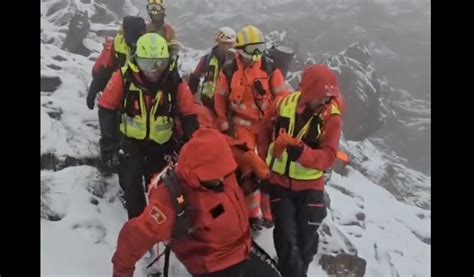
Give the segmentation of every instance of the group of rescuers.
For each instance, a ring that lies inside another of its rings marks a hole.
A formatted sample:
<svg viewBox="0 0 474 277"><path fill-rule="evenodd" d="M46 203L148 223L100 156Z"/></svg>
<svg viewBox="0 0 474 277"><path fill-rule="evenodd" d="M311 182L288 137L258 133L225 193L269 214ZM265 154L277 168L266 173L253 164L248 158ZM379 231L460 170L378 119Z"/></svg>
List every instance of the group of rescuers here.
<svg viewBox="0 0 474 277"><path fill-rule="evenodd" d="M92 79L87 96L87 106L92 110L97 100L100 131L100 153L104 167L117 170L129 219L121 229L113 259L113 277L133 277L136 263L158 242L165 243L193 277L254 277L261 276L306 277L309 265L318 249L318 228L327 214L324 199L325 173L336 162L342 127L343 100L335 73L324 64L316 64L304 68L298 91L290 92L281 71L265 53L266 47L263 33L255 26L247 25L237 33L230 27L220 27L215 35L215 43L210 52L201 58L194 71L185 81L178 72L177 60L181 45L177 40L172 26L165 22L165 0L148 0L146 8L151 21L147 23L139 16L126 16L118 33L113 39L107 38L92 71ZM273 228L274 245L278 260L276 267L269 264L255 251L256 244L252 238L254 229Z"/></svg>

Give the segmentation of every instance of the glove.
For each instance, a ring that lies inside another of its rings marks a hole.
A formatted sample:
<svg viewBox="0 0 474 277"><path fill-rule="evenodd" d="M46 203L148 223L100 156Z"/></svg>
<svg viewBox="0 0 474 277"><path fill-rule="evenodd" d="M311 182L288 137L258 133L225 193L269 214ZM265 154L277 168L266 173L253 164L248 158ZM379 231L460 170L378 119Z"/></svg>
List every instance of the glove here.
<svg viewBox="0 0 474 277"><path fill-rule="evenodd" d="M177 68L178 64L177 66L178 55L174 53L171 53L170 60L170 71L172 71L176 68L175 67Z"/></svg>
<svg viewBox="0 0 474 277"><path fill-rule="evenodd" d="M189 87L193 94L194 96L197 93L200 81L200 77L199 76L192 73L191 73L189 77L188 84Z"/></svg>
<svg viewBox="0 0 474 277"><path fill-rule="evenodd" d="M263 228L263 220L260 218L250 218L249 221L251 228L253 232L261 231Z"/></svg>
<svg viewBox="0 0 474 277"><path fill-rule="evenodd" d="M264 228L268 229L273 227L274 225L273 220L269 219L254 218L250 218L249 220L251 228L253 232L257 232L263 230Z"/></svg>
<svg viewBox="0 0 474 277"><path fill-rule="evenodd" d="M102 164L102 170L109 173L114 173L118 171L118 167L120 163L119 154L119 149L118 145L114 140L106 139L101 139L100 142L100 152Z"/></svg>
<svg viewBox="0 0 474 277"><path fill-rule="evenodd" d="M270 171L264 160L263 161L254 151L250 150L243 153L242 157L243 159L243 163L250 168L253 173L260 179L265 179L269 177L270 175Z"/></svg>
<svg viewBox="0 0 474 277"><path fill-rule="evenodd" d="M183 138L184 142L186 142L191 138L193 133L199 128L199 124L197 115L195 114L192 114L184 116L181 119L181 124L183 131Z"/></svg>
<svg viewBox="0 0 474 277"><path fill-rule="evenodd" d="M90 86L86 99L86 101L87 107L91 110L93 110L94 109L96 97L99 91L97 90L95 84L94 86L94 81L93 81Z"/></svg>
<svg viewBox="0 0 474 277"><path fill-rule="evenodd" d="M239 179L239 184L244 194L244 195L248 195L254 192L258 188L255 186L255 182L250 178L246 177Z"/></svg>
<svg viewBox="0 0 474 277"><path fill-rule="evenodd" d="M275 140L273 150L273 157L275 157L277 159L282 155L287 146L293 143L293 138L286 133L285 129L280 129L280 132L278 138Z"/></svg>
<svg viewBox="0 0 474 277"><path fill-rule="evenodd" d="M288 158L292 161L297 161L303 152L304 149L303 144L291 144L287 146L287 148Z"/></svg>
<svg viewBox="0 0 474 277"><path fill-rule="evenodd" d="M94 109L95 101L96 97L99 92L104 90L113 73L113 69L111 68L107 68L103 67L97 72L93 72L93 78L89 87L89 90L86 98L86 102L89 109Z"/></svg>
<svg viewBox="0 0 474 277"><path fill-rule="evenodd" d="M120 162L119 161L119 153L117 152L110 152L112 153L102 155L103 169L105 172L112 173L117 173Z"/></svg>
<svg viewBox="0 0 474 277"><path fill-rule="evenodd" d="M268 229L272 228L274 227L274 223L272 219L270 219L264 218L262 224L262 226Z"/></svg>

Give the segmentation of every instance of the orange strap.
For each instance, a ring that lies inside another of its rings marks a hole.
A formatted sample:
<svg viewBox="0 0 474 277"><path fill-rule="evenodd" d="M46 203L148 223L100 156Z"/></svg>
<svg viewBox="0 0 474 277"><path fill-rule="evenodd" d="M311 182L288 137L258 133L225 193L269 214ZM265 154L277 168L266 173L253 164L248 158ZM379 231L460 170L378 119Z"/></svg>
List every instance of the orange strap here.
<svg viewBox="0 0 474 277"><path fill-rule="evenodd" d="M338 159L344 162L344 164L348 165L350 162L349 156L345 153L340 151L337 151L337 159Z"/></svg>

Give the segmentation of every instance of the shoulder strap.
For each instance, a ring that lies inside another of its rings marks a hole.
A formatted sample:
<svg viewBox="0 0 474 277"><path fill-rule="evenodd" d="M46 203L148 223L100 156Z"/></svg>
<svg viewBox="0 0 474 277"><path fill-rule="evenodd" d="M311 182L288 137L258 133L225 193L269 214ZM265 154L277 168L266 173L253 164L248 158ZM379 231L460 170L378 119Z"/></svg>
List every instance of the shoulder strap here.
<svg viewBox="0 0 474 277"><path fill-rule="evenodd" d="M211 59L212 59L213 54L212 51L208 53L205 55L205 64L206 68L207 68L209 64Z"/></svg>
<svg viewBox="0 0 474 277"><path fill-rule="evenodd" d="M163 272L164 270L164 277L168 277L169 275L169 269L170 259L171 247L168 245L167 244L165 251L165 258Z"/></svg>
<svg viewBox="0 0 474 277"><path fill-rule="evenodd" d="M164 23L163 26L163 35L165 39L165 40L169 42L171 39L171 33L170 26L166 23Z"/></svg>
<svg viewBox="0 0 474 277"><path fill-rule="evenodd" d="M210 61L211 60L213 55L212 56L212 51L208 53L203 56L203 62L201 66L201 72L207 73L208 69L209 69L209 65Z"/></svg>
<svg viewBox="0 0 474 277"><path fill-rule="evenodd" d="M236 60L235 58L229 61L224 64L222 70L227 80L229 93L231 92L231 87L232 79L234 72L238 69Z"/></svg>
<svg viewBox="0 0 474 277"><path fill-rule="evenodd" d="M262 56L261 70L265 71L268 75L271 80L274 70L275 72L276 68L274 65L274 60L269 57L265 55Z"/></svg>
<svg viewBox="0 0 474 277"><path fill-rule="evenodd" d="M271 270L279 276L281 276L281 274L279 271L278 263L260 246L258 245L254 239L252 239L251 252L259 258L259 260L263 262L273 269Z"/></svg>
<svg viewBox="0 0 474 277"><path fill-rule="evenodd" d="M305 137L306 137L306 141L310 147L314 149L319 147L319 141L320 137L324 131L324 129L327 119L334 114L338 115L338 113L330 113L328 117L323 115L326 114L326 109L332 109L332 105L328 103L326 107L315 115L313 115L313 118L311 122Z"/></svg>
<svg viewBox="0 0 474 277"><path fill-rule="evenodd" d="M126 112L125 102L126 102L129 95L129 88L132 82L132 78L130 69L126 66L125 66L120 69L120 73L122 76L122 82L124 94L123 101L124 104L121 110L120 109L120 113L122 113Z"/></svg>
<svg viewBox="0 0 474 277"><path fill-rule="evenodd" d="M172 234L172 239L179 239L185 237L188 233L192 226L192 217L190 216L189 205L185 202L186 197L183 188L183 186L177 177L174 169L172 169L167 171L165 176L162 181L170 193L175 209L176 213L175 225Z"/></svg>
<svg viewBox="0 0 474 277"><path fill-rule="evenodd" d="M123 66L125 67L121 67L120 73L121 71L123 81L124 81L123 85L128 88L129 87L132 80L132 76L130 70L128 66Z"/></svg>
<svg viewBox="0 0 474 277"><path fill-rule="evenodd" d="M261 69L267 73L268 77L269 87L272 88L272 80L273 74L276 69L273 59L272 59L265 54L262 56Z"/></svg>
<svg viewBox="0 0 474 277"><path fill-rule="evenodd" d="M170 117L174 118L177 112L177 92L178 88L182 81L182 79L178 71L177 67L176 67L171 71L169 72L168 79L167 79L165 88L168 95L168 99L170 100L170 105L169 109Z"/></svg>

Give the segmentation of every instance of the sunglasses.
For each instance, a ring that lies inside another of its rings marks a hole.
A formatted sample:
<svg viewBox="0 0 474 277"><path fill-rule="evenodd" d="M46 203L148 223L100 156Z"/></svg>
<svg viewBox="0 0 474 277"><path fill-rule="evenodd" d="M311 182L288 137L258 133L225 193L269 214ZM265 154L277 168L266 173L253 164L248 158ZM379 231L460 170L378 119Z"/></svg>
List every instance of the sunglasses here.
<svg viewBox="0 0 474 277"><path fill-rule="evenodd" d="M265 51L266 47L267 46L263 43L259 43L257 44L252 44L243 46L242 49L244 52L250 55L261 54Z"/></svg>
<svg viewBox="0 0 474 277"><path fill-rule="evenodd" d="M165 10L163 6L159 4L148 4L147 6L147 10L149 14L153 14L154 15L162 13L164 13Z"/></svg>
<svg viewBox="0 0 474 277"><path fill-rule="evenodd" d="M257 51L253 54L249 54L244 51L243 49L240 49L238 50L241 56L249 60L251 60L255 62L257 62L262 58L263 54L264 53L257 53Z"/></svg>

